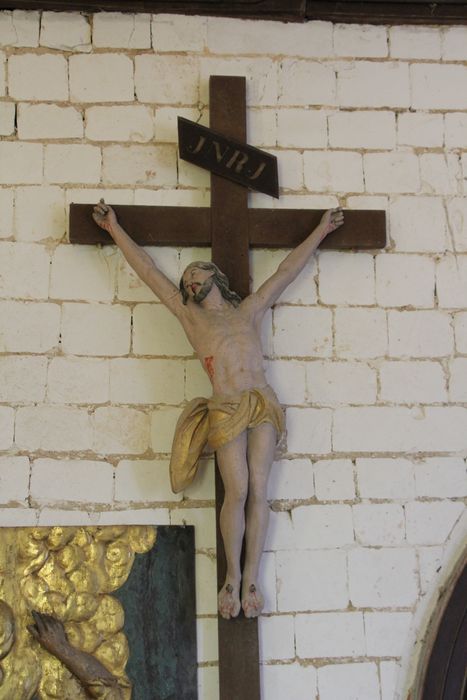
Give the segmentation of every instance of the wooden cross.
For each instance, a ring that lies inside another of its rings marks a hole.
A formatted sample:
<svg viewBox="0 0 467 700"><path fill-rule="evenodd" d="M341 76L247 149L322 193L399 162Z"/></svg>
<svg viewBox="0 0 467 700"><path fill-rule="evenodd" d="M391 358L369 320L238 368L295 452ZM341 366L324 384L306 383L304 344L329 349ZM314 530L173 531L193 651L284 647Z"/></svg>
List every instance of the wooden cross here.
<svg viewBox="0 0 467 700"><path fill-rule="evenodd" d="M180 246L211 246L213 260L228 277L233 289L243 297L249 294L249 247L291 248L303 241L319 222L323 211L288 209L249 209L247 188L211 173L211 207L114 206L120 222L139 245ZM220 700L260 700L258 635L256 620L247 620L241 615L238 619L228 620L218 617ZM210 126L227 137L246 144L246 83L243 77L211 76L210 81ZM385 211L345 211L345 225L325 238L320 247L326 249L379 248L386 245ZM70 209L70 242L84 244L112 243L112 239L93 222L91 205L72 205ZM216 469L216 483L218 587L224 584L226 568L225 554L219 527L219 513L223 498L223 488L218 469Z"/></svg>

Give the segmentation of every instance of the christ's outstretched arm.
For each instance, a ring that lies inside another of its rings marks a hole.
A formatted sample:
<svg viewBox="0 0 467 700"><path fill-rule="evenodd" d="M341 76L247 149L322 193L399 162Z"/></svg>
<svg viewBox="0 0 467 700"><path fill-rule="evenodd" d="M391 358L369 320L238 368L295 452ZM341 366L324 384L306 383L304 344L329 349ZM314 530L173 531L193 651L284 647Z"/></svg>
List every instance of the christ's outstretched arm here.
<svg viewBox="0 0 467 700"><path fill-rule="evenodd" d="M325 237L343 224L344 216L340 207L325 212L319 224L314 230L302 243L289 253L272 276L264 282L256 292L250 296L251 302L257 312L263 313L274 304L282 293L304 268L314 252Z"/></svg>
<svg viewBox="0 0 467 700"><path fill-rule="evenodd" d="M183 305L181 301L179 290L157 266L150 256L135 242L119 224L114 210L102 200L93 208L93 220L103 229L109 233L122 252L127 261L137 274L157 296L163 304L167 306L175 315L179 315L183 309Z"/></svg>

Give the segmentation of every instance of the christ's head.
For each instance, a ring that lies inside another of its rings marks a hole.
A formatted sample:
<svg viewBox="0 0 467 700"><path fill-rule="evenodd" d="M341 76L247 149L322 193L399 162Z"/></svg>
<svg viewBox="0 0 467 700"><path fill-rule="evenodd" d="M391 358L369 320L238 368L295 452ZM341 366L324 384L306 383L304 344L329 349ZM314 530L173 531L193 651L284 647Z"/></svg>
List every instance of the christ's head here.
<svg viewBox="0 0 467 700"><path fill-rule="evenodd" d="M215 264L211 262L197 261L187 266L180 280L180 289L184 305L191 298L195 303L200 303L206 298L214 284L217 286L223 298L236 307L240 304L241 300L239 296L229 288L228 278L219 269Z"/></svg>

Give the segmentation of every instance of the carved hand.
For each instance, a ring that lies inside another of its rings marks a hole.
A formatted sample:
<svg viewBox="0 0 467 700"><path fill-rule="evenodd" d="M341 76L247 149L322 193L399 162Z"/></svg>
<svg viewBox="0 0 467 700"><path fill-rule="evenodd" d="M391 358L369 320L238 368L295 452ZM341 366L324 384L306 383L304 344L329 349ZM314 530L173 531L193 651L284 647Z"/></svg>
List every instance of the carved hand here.
<svg viewBox="0 0 467 700"><path fill-rule="evenodd" d="M99 203L94 206L92 215L95 222L103 229L110 233L112 229L117 223L117 218L113 208L106 204L105 203L104 199L101 199Z"/></svg>
<svg viewBox="0 0 467 700"><path fill-rule="evenodd" d="M60 621L48 615L41 614L32 610L32 614L35 624L27 626L29 631L40 644L48 651L59 658L63 656L64 652L70 648L63 625Z"/></svg>
<svg viewBox="0 0 467 700"><path fill-rule="evenodd" d="M344 215L342 210L339 206L339 208L330 209L326 211L322 217L320 224L320 227L322 227L323 231L321 239L322 240L330 233L335 230L339 227L344 223Z"/></svg>

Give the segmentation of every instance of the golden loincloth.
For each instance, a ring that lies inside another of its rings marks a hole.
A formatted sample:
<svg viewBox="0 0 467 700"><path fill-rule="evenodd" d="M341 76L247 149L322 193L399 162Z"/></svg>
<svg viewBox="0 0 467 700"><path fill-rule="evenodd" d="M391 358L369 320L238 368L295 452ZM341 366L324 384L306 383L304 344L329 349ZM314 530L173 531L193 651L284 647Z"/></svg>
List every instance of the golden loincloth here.
<svg viewBox="0 0 467 700"><path fill-rule="evenodd" d="M278 441L284 431L285 423L283 413L275 394L269 386L244 391L235 396L217 396L210 399L199 397L191 400L182 413L177 423L174 436L170 464L170 474L172 489L175 494L185 489L192 481L197 473L199 458L207 443L215 450L232 440L248 428L254 428L267 421L275 427Z"/></svg>

